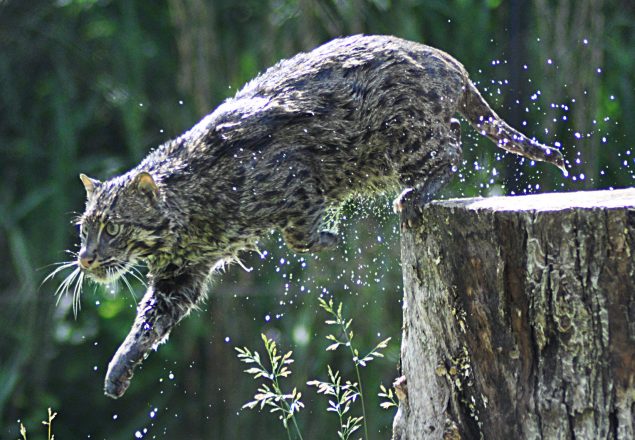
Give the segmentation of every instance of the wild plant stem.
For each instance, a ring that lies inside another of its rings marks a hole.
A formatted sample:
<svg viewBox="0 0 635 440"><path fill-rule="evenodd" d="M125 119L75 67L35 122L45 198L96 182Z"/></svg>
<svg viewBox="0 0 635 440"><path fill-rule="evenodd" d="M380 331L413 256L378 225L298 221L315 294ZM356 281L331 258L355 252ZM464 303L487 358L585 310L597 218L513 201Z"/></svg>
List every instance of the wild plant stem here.
<svg viewBox="0 0 635 440"><path fill-rule="evenodd" d="M345 321L342 321L341 324L346 340L348 346L350 351L353 358L358 384L358 388L359 392L362 411L364 431L366 440L371 440L368 434L366 413L365 409L363 389L362 384L361 377L358 364L358 360L353 348L352 343L345 325Z"/></svg>
<svg viewBox="0 0 635 440"><path fill-rule="evenodd" d="M295 417L291 412L291 408L287 402L283 399L280 400L284 406L287 413L291 414L291 419L292 420L298 437L303 440L303 438ZM278 383L277 377L273 380L274 385L274 389L278 395L284 395ZM291 440L291 434L289 429L287 426L286 430L289 438Z"/></svg>
<svg viewBox="0 0 635 440"><path fill-rule="evenodd" d="M292 440L292 438L291 433L288 427L288 425L285 430L286 430L288 438L288 440Z"/></svg>
<svg viewBox="0 0 635 440"><path fill-rule="evenodd" d="M301 440L303 440L303 438L300 431L296 421L296 419L294 415L291 417L295 428L298 435L300 439Z"/></svg>
<svg viewBox="0 0 635 440"><path fill-rule="evenodd" d="M297 435L300 440L303 440L303 437L299 428L294 414L291 413L291 408L287 402L283 399L281 399L282 404L284 408L287 413L291 414L291 419L293 422ZM279 395L284 395L278 382L278 376L276 375L276 371L273 372L274 380L273 378L274 391ZM289 440L291 440L291 433L287 425L286 429L288 436ZM270 358L271 361L271 355L269 352Z"/></svg>

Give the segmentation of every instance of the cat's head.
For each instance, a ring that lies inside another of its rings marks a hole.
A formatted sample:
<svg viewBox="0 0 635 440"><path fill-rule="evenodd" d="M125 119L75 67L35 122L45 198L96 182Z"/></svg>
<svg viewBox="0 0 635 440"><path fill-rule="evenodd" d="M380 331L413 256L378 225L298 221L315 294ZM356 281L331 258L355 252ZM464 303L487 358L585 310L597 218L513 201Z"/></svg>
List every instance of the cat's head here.
<svg viewBox="0 0 635 440"><path fill-rule="evenodd" d="M81 240L81 247L77 257L77 264L80 269L96 281L105 283L113 281L126 272L138 262L166 248L170 235L170 219L163 208L162 190L148 171L133 171L104 182L89 178L82 174L80 178L85 187L87 198L86 209L77 222Z"/></svg>

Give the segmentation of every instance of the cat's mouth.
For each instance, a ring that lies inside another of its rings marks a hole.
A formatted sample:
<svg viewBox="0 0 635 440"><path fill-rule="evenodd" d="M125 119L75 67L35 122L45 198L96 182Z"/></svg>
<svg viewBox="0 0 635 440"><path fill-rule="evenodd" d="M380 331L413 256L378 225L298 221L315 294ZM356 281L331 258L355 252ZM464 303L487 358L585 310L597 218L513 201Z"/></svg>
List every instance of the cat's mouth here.
<svg viewBox="0 0 635 440"><path fill-rule="evenodd" d="M118 280L127 270L123 267L109 267L97 264L90 267L85 267L80 265L82 271L94 281L101 284L110 284Z"/></svg>

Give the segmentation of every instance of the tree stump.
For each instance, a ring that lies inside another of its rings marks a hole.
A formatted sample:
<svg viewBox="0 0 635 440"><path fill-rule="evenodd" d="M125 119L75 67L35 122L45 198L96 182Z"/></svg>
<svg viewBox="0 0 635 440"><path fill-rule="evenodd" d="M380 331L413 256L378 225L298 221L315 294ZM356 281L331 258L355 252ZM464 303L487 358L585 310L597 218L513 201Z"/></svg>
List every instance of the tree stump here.
<svg viewBox="0 0 635 440"><path fill-rule="evenodd" d="M621 190L437 201L425 208L419 225L413 228L402 227L402 261L405 289L403 334L401 354L403 376L395 387L401 400L392 431L395 439L635 439L635 199L635 189Z"/></svg>

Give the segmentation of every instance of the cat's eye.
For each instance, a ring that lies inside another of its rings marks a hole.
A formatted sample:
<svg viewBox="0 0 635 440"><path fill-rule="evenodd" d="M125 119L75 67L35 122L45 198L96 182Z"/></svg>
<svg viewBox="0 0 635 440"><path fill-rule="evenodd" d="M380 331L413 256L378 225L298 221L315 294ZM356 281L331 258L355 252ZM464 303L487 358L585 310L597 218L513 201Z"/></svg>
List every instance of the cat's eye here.
<svg viewBox="0 0 635 440"><path fill-rule="evenodd" d="M85 239L87 235L87 228L81 224L79 224L77 225L79 232L79 234L80 238Z"/></svg>
<svg viewBox="0 0 635 440"><path fill-rule="evenodd" d="M107 234L113 237L117 236L120 232L121 228L121 225L115 223L109 222L105 225L105 230Z"/></svg>

